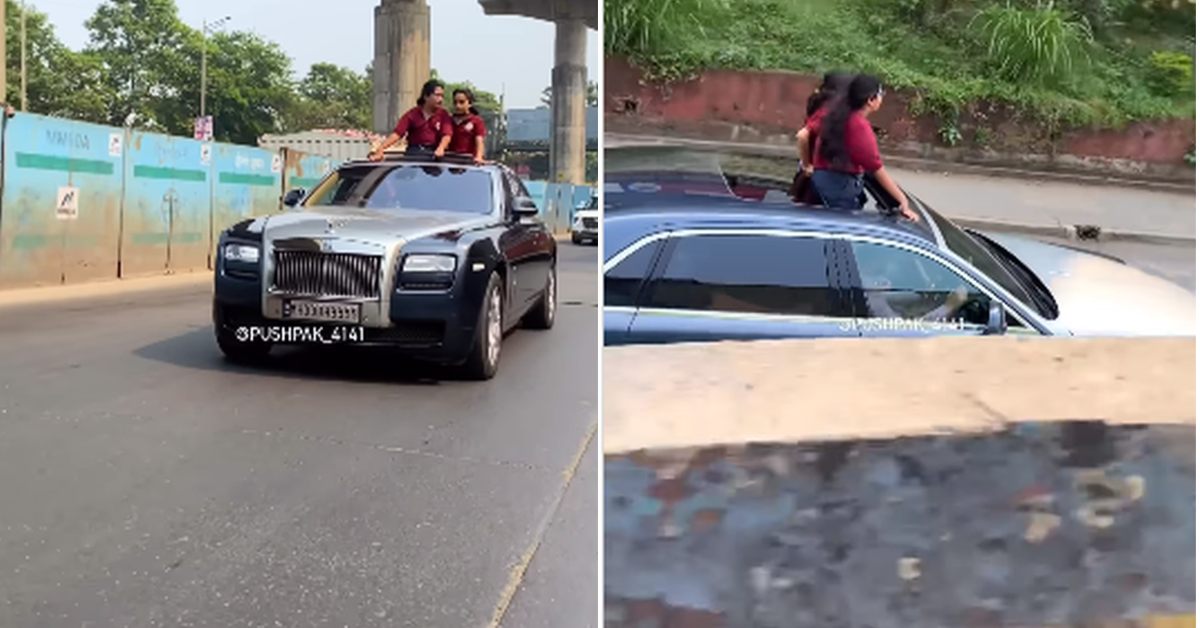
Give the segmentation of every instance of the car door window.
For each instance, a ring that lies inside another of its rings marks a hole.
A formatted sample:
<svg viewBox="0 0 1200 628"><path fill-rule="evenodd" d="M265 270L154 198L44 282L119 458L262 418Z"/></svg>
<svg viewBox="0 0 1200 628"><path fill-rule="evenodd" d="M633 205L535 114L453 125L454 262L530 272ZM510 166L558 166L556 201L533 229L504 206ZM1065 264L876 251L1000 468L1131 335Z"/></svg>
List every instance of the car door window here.
<svg viewBox="0 0 1200 628"><path fill-rule="evenodd" d="M854 314L835 287L828 261L826 241L807 237L752 235L699 235L680 238L675 243L662 275L651 288L646 307L760 314L850 318Z"/></svg>
<svg viewBox="0 0 1200 628"><path fill-rule="evenodd" d="M861 288L855 290L855 300L866 318L885 319L900 319L938 323L964 323L983 326L987 324L989 297L960 275L937 261L911 251L881 244L852 241L851 246Z"/></svg>
<svg viewBox="0 0 1200 628"><path fill-rule="evenodd" d="M642 246L605 273L604 282L604 302L606 306L623 307L636 307L638 293L647 276L660 248L661 242L655 241Z"/></svg>

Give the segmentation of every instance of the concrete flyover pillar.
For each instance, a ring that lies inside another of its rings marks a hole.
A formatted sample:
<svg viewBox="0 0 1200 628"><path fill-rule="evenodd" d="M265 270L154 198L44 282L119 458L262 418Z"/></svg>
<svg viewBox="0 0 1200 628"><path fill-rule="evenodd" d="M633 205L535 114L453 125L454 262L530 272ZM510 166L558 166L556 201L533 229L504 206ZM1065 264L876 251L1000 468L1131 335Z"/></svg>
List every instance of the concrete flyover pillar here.
<svg viewBox="0 0 1200 628"><path fill-rule="evenodd" d="M556 19L555 63L552 73L552 90L551 99L552 119L550 160L551 182L581 184L585 182L587 61L586 56L586 43L587 23L582 19Z"/></svg>
<svg viewBox="0 0 1200 628"><path fill-rule="evenodd" d="M415 105L421 86L430 76L430 46L431 20L430 9L425 0L383 0L375 9L375 51L373 67L373 131L381 133L389 132L404 111Z"/></svg>

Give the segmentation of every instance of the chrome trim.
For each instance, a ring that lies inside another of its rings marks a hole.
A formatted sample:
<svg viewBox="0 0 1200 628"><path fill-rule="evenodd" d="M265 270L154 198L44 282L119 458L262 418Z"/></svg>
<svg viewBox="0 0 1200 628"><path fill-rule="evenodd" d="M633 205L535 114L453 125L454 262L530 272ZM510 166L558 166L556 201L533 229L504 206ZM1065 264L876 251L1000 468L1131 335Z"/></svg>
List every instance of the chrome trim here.
<svg viewBox="0 0 1200 628"><path fill-rule="evenodd" d="M993 300L1001 301L1022 325L1033 330L1037 328L1029 320L1038 320L1019 299L1015 299L1000 287L994 289L984 286L972 276L966 275L943 259L922 248L905 243L893 241L874 236L814 231L793 231L778 229L730 228L701 229L688 229L663 231L641 238L612 257L604 266L603 270L605 274L614 266L642 248L656 241L674 237L749 235L772 237L802 237L826 240L839 240L851 242L862 242L892 247L921 255L941 265ZM965 266L971 266L951 251L943 249L941 253L946 254ZM997 297L997 293L1003 294L1006 298ZM1016 304L1015 309L1010 303Z"/></svg>
<svg viewBox="0 0 1200 628"><path fill-rule="evenodd" d="M320 251L308 251L275 248L275 271L271 278L270 293L311 296L323 299L358 299L377 300L381 295L381 273L384 256L328 251L326 246Z"/></svg>
<svg viewBox="0 0 1200 628"><path fill-rule="evenodd" d="M835 324L844 323L851 324L856 320L861 320L856 317L842 317L763 313L735 312L716 310L673 309L665 308L635 308L637 315L680 316L685 317L727 319L743 321L761 321L801 323L828 323Z"/></svg>

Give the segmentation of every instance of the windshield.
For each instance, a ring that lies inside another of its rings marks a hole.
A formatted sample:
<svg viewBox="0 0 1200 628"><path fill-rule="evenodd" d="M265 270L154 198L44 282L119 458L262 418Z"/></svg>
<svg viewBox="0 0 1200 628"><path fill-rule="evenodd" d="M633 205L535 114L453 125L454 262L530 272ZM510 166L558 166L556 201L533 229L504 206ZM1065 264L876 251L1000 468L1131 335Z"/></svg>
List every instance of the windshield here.
<svg viewBox="0 0 1200 628"><path fill-rule="evenodd" d="M1023 283L981 243L933 210L926 206L925 210L933 220L942 234L948 248L957 255L972 265L976 269L991 279L1020 301L1035 311L1045 313L1031 294L1031 290Z"/></svg>
<svg viewBox="0 0 1200 628"><path fill-rule="evenodd" d="M490 213L492 206L492 183L490 173L477 169L436 165L417 165L404 164L392 166L360 166L343 168L324 181L305 203L306 206L328 205L360 207L378 210L417 210L479 214Z"/></svg>

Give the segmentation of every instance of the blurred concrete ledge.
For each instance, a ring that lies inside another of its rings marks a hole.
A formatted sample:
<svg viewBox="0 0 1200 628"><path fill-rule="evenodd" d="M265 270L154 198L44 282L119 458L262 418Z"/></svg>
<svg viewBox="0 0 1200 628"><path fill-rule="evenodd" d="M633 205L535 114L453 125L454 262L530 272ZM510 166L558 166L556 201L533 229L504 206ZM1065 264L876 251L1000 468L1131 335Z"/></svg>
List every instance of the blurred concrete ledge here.
<svg viewBox="0 0 1200 628"><path fill-rule="evenodd" d="M1110 424L1195 424L1195 338L1060 339L1003 337L964 338L765 341L647 346L605 347L603 354L604 451L607 455L646 449L695 447L754 442L773 443L1003 431L1015 423L1047 421L1103 421Z"/></svg>

